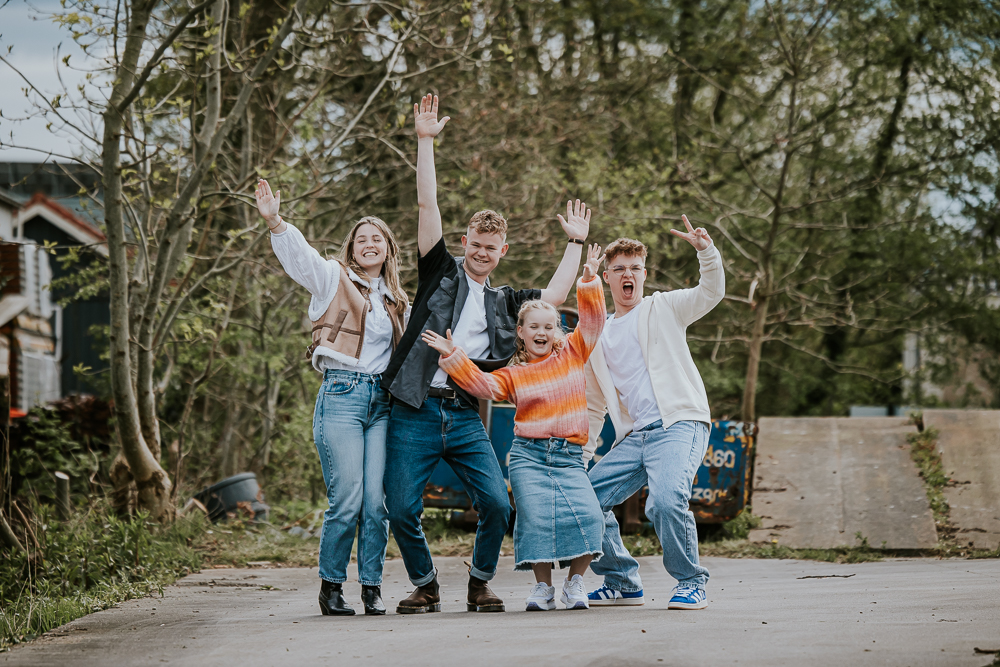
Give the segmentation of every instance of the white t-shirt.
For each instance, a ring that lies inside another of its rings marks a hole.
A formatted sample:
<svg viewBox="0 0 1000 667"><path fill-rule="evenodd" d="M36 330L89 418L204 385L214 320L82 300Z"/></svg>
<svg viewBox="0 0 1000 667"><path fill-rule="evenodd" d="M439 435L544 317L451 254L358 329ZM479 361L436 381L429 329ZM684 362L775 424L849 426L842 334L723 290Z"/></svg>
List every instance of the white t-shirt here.
<svg viewBox="0 0 1000 667"><path fill-rule="evenodd" d="M640 346L638 336L638 306L620 318L612 316L606 322L601 339L603 353L614 384L620 395L634 424L632 429L637 430L661 419L647 367Z"/></svg>
<svg viewBox="0 0 1000 667"><path fill-rule="evenodd" d="M458 321L452 333L452 337L456 345L462 347L468 357L472 359L481 359L485 357L490 347L485 310L484 294L485 286L470 278L466 272L460 269L468 282L469 292ZM447 387L448 374L443 370L438 368L432 380L431 386L441 388Z"/></svg>

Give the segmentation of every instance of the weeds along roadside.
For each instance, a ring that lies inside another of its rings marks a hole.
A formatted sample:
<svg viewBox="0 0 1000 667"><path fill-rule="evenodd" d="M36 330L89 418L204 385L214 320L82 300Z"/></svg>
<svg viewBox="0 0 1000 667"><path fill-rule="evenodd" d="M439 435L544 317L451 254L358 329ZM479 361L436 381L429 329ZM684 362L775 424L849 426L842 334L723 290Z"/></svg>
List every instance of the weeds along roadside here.
<svg viewBox="0 0 1000 667"><path fill-rule="evenodd" d="M123 518L116 517L102 501L66 521L58 521L51 506L35 504L31 509L30 534L26 535L27 551L18 553L6 552L0 563L0 650L29 639L83 615L109 607L122 601L158 592L178 576L198 569L202 559L192 547L195 538L204 532L205 520L197 516L182 519L167 527L150 523L144 514Z"/></svg>

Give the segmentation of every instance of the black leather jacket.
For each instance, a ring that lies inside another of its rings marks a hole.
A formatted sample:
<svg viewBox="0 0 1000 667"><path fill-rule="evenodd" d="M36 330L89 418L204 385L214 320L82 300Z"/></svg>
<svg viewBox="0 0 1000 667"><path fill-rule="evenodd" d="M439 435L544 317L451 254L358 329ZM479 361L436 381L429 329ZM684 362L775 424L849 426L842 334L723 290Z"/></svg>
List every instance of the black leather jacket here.
<svg viewBox="0 0 1000 667"><path fill-rule="evenodd" d="M416 408L422 407L438 367L439 354L420 339L420 334L428 328L444 336L448 328L455 329L469 293L469 285L464 275L463 258L451 257L442 240L418 262L418 288L407 327L382 377L382 385L396 399ZM541 298L541 290L515 290L508 286L492 288L487 280L484 293L484 303L490 347L487 359L472 360L485 370L494 370L505 365L514 353L518 310L524 302ZM466 393L449 378L449 385L474 408L478 405L477 399Z"/></svg>

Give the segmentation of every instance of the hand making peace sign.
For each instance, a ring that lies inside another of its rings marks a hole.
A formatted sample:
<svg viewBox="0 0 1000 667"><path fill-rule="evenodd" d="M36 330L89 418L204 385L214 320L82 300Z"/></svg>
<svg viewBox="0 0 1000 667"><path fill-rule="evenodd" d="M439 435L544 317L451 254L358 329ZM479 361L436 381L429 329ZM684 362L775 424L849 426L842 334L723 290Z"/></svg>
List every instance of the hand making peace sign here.
<svg viewBox="0 0 1000 667"><path fill-rule="evenodd" d="M693 229L686 215L682 215L682 219L687 229L687 233L682 232L672 229L669 231L674 235L687 241L699 251L709 248L713 242L707 231L701 227Z"/></svg>

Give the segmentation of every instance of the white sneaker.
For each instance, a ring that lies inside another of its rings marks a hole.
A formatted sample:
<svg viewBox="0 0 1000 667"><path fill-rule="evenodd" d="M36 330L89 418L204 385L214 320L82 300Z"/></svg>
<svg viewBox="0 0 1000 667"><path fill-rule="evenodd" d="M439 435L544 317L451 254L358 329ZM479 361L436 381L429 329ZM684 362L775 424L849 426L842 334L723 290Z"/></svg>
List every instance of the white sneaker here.
<svg viewBox="0 0 1000 667"><path fill-rule="evenodd" d="M526 599L526 611L542 611L555 609L556 604L554 598L555 588L543 582L537 582Z"/></svg>
<svg viewBox="0 0 1000 667"><path fill-rule="evenodd" d="M561 602L565 605L566 609L589 609L589 605L588 598L581 575L575 575L570 579L565 580L562 589Z"/></svg>

